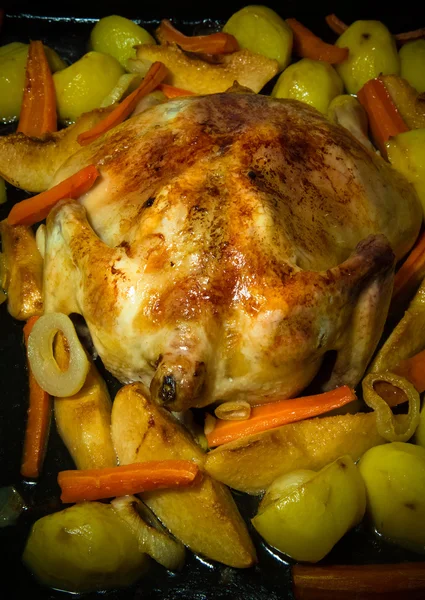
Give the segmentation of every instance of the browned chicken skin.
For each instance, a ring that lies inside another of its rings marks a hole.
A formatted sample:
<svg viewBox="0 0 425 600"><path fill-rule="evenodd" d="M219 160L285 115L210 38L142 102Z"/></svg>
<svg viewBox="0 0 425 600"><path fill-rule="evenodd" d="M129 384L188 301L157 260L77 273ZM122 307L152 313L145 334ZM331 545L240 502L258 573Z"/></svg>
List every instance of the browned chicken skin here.
<svg viewBox="0 0 425 600"><path fill-rule="evenodd" d="M93 189L78 201L62 201L48 217L45 256L45 310L79 313L85 317L96 347L107 368L123 382L139 380L150 386L154 399L174 410L240 398L256 403L297 395L319 371L326 351L337 350L336 364L324 387L358 383L382 333L392 289L394 258L400 259L413 245L421 224L421 206L411 186L377 155L367 152L346 130L332 125L315 110L295 101L280 101L253 94L218 94L174 100L134 117L71 157L57 174L56 183L92 162L102 174Z"/></svg>

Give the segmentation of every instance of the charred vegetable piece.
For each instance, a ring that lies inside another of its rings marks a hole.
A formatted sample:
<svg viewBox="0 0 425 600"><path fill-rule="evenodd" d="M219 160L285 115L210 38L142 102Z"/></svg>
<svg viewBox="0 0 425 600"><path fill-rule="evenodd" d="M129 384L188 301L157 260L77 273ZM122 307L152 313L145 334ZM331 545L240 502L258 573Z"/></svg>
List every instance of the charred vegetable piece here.
<svg viewBox="0 0 425 600"><path fill-rule="evenodd" d="M280 76L272 92L272 96L278 98L289 98L302 101L314 107L324 114L327 113L331 100L342 93L343 89L343 85L341 80L334 68L329 63L304 58L298 62L289 66Z"/></svg>
<svg viewBox="0 0 425 600"><path fill-rule="evenodd" d="M105 97L116 85L124 70L118 61L110 55L93 51L85 54L82 58L63 70L54 74L54 82L56 91L58 115L61 120L75 121L83 112L87 112L99 107Z"/></svg>
<svg viewBox="0 0 425 600"><path fill-rule="evenodd" d="M163 62L169 71L169 75L165 81L167 84L199 94L206 94L224 92L230 88L237 81L240 85L248 87L255 92L259 92L264 86L280 69L277 61L258 54L253 53L245 49L220 57L219 62L211 63L198 57L194 58L184 52L176 45L149 45L145 44L138 47L137 54L142 70L146 71L149 66L156 61Z"/></svg>
<svg viewBox="0 0 425 600"><path fill-rule="evenodd" d="M368 81L382 74L398 74L400 69L400 63L395 42L388 29L381 22L372 20L367 21L359 20L350 25L344 33L338 38L336 45L342 48L347 47L349 51L349 56L347 60L335 67L343 80L346 90L351 94L356 94L361 87Z"/></svg>
<svg viewBox="0 0 425 600"><path fill-rule="evenodd" d="M285 21L274 11L266 6L258 5L251 5L245 7L233 14L223 27L223 31L233 35L237 40L241 48L245 48L254 53L261 54L271 59L277 60L281 71L287 67L291 59L291 55L293 36L291 29Z"/></svg>
<svg viewBox="0 0 425 600"><path fill-rule="evenodd" d="M185 549L182 543L172 537L156 518L152 511L135 496L125 496L113 499L111 505L117 513L127 524L131 529L137 538L140 551L148 554L155 560L166 568L173 571L180 570L183 566L185 558Z"/></svg>
<svg viewBox="0 0 425 600"><path fill-rule="evenodd" d="M43 312L42 282L43 274L43 260L37 248L34 233L29 227L23 226L12 227L3 220L0 224L4 264L4 270L1 285L7 293L9 313L18 320L26 320L32 316L39 315Z"/></svg>
<svg viewBox="0 0 425 600"><path fill-rule="evenodd" d="M376 417L374 413L358 413L310 419L282 426L276 429L249 436L221 446L208 454L205 467L211 476L235 489L251 494L259 494L264 490L279 476L296 469L305 469L318 470L345 453L350 455L353 460L358 460L363 453L371 447L385 442L384 438L379 435L376 426Z"/></svg>
<svg viewBox="0 0 425 600"><path fill-rule="evenodd" d="M155 44L154 38L144 29L131 20L121 16L112 15L103 18L98 21L91 32L90 39L91 48L95 51L111 55L125 68L128 58L135 58L135 46L139 44Z"/></svg>
<svg viewBox="0 0 425 600"><path fill-rule="evenodd" d="M139 551L137 540L128 525L119 517L111 506L97 502L88 502L75 505L67 509L39 519L33 526L23 554L23 561L41 583L58 589L77 593L128 586L138 580L147 564L147 555Z"/></svg>
<svg viewBox="0 0 425 600"><path fill-rule="evenodd" d="M399 134L387 142L387 151L389 160L394 168L403 174L413 184L420 199L425 214L425 127Z"/></svg>
<svg viewBox="0 0 425 600"><path fill-rule="evenodd" d="M394 442L387 445L370 449L360 460L359 469L366 485L367 497L367 511L379 533L403 547L418 551L425 551L425 448L402 442Z"/></svg>
<svg viewBox="0 0 425 600"><path fill-rule="evenodd" d="M251 566L255 561L255 552L246 527L228 489L203 472L203 477L189 488L181 489L158 490L141 494L141 498L174 536L195 552L233 567L243 568ZM187 431L164 409L153 403L141 384L132 384L120 389L114 401L112 415L112 438L120 464L128 464L152 460L180 459L194 461L201 469L206 456Z"/></svg>
<svg viewBox="0 0 425 600"><path fill-rule="evenodd" d="M399 52L401 68L401 76L407 80L419 93L425 93L425 39L414 40L403 45Z"/></svg>
<svg viewBox="0 0 425 600"><path fill-rule="evenodd" d="M260 504L257 515L252 519L253 525L268 543L298 561L316 562L325 557L340 538L350 529L359 523L363 517L366 503L364 484L355 464L349 456L343 456L317 473L305 471L291 473L274 483Z"/></svg>

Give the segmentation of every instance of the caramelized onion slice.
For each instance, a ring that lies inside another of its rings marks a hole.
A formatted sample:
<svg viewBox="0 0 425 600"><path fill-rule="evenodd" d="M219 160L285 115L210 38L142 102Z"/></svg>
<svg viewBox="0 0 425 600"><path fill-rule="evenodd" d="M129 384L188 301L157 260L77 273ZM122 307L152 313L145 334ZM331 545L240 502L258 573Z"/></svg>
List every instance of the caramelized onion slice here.
<svg viewBox="0 0 425 600"><path fill-rule="evenodd" d="M155 560L166 568L173 571L179 570L183 567L185 559L185 549L182 543L171 536L168 532L156 518L150 509L138 499L134 496L125 496L111 500L111 505L116 512L129 526L135 535L137 539L140 551L148 554Z"/></svg>
<svg viewBox="0 0 425 600"><path fill-rule="evenodd" d="M417 391L411 383L403 377L388 372L386 373L372 373L366 376L362 382L363 394L364 399L367 405L375 411L376 417L376 424L378 432L384 439L390 442L406 442L412 437L419 423L420 401L420 397ZM402 390L407 395L409 406L407 415L403 415L404 419L399 421L395 419L391 409L387 402L378 394L374 386L379 382L383 382L388 383Z"/></svg>
<svg viewBox="0 0 425 600"><path fill-rule="evenodd" d="M28 340L28 357L31 369L39 385L50 395L58 397L69 397L77 393L83 386L90 366L85 352L79 340L71 320L64 313L49 313L40 317L34 326ZM61 331L66 340L69 353L69 364L67 370L61 370L54 357L53 350L53 343L55 335Z"/></svg>

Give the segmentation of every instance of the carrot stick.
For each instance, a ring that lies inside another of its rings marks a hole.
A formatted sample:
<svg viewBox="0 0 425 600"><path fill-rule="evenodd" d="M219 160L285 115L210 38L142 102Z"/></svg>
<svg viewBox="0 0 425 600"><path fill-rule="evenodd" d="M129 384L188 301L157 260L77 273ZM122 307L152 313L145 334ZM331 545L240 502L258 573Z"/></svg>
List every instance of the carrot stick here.
<svg viewBox="0 0 425 600"><path fill-rule="evenodd" d="M166 84L162 83L158 85L159 90L164 93L165 96L170 99L178 97L196 95L194 92L186 90Z"/></svg>
<svg viewBox="0 0 425 600"><path fill-rule="evenodd" d="M319 415L340 407L356 399L354 391L347 386L342 386L331 391L317 395L279 401L258 406L252 408L250 417L242 421L226 421L217 419L214 427L206 436L209 447L221 445L239 438Z"/></svg>
<svg viewBox="0 0 425 600"><path fill-rule="evenodd" d="M399 34L395 34L395 38L397 42L401 45L409 41L412 41L420 39L425 38L425 28L421 28L419 29Z"/></svg>
<svg viewBox="0 0 425 600"><path fill-rule="evenodd" d="M159 36L169 42L173 42L177 44L184 50L196 53L217 54L225 54L237 51L239 47L237 40L233 35L221 32L202 36L187 36L183 34L174 27L169 20L165 19L161 21L158 32Z"/></svg>
<svg viewBox="0 0 425 600"><path fill-rule="evenodd" d="M28 364L29 374L29 402L28 417L26 426L23 455L21 467L21 476L31 478L37 478L40 473L44 459L47 443L51 417L51 398L38 384ZM24 327L24 335L26 346L32 329L39 316L34 316L29 319Z"/></svg>
<svg viewBox="0 0 425 600"><path fill-rule="evenodd" d="M100 173L94 165L89 165L50 189L28 199L22 201L14 205L9 214L7 221L9 225L31 225L45 219L55 204L62 199L67 198L76 199L87 192L93 185Z"/></svg>
<svg viewBox="0 0 425 600"><path fill-rule="evenodd" d="M329 27L338 35L340 35L345 32L348 28L348 26L334 14L329 14L331 15L326 16L325 20Z"/></svg>
<svg viewBox="0 0 425 600"><path fill-rule="evenodd" d="M405 261L395 275L392 300L392 305L399 304L403 298L410 299L425 276L425 228L420 235L413 249Z"/></svg>
<svg viewBox="0 0 425 600"><path fill-rule="evenodd" d="M98 500L115 496L129 495L162 488L186 486L193 482L198 473L198 468L193 462L185 460L166 460L164 461L152 461L109 468L98 469L62 471L58 475L58 483L62 490L61 499L65 503L69 503Z"/></svg>
<svg viewBox="0 0 425 600"><path fill-rule="evenodd" d="M294 38L294 50L299 56L316 60L321 60L333 64L339 64L348 58L349 52L348 48L341 48L335 45L329 44L323 41L307 28L295 19L291 18L285 20L292 30Z"/></svg>
<svg viewBox="0 0 425 600"><path fill-rule="evenodd" d="M388 156L387 155L385 143L392 137L409 130L392 100L390 95L383 81L378 77L367 82L357 93L357 97L365 109L368 115L370 128L374 142L384 157Z"/></svg>
<svg viewBox="0 0 425 600"><path fill-rule="evenodd" d="M358 598L365 600L375 598L400 598L417 599L425 597L425 562L412 562L410 563L386 564L338 565L305 565L297 564L292 567L293 591L296 600L336 600L340 599L351 600Z"/></svg>
<svg viewBox="0 0 425 600"><path fill-rule="evenodd" d="M105 118L90 129L80 134L77 139L78 143L83 146L90 143L102 135L122 122L133 112L141 98L157 88L168 73L167 69L163 63L159 62L154 62L141 83L138 88L131 93L110 112Z"/></svg>
<svg viewBox="0 0 425 600"><path fill-rule="evenodd" d="M28 136L39 137L46 133L57 131L56 98L56 94L53 80L50 68L45 53L43 45L41 41L30 41L26 66L25 84L19 123L17 131L22 133Z"/></svg>

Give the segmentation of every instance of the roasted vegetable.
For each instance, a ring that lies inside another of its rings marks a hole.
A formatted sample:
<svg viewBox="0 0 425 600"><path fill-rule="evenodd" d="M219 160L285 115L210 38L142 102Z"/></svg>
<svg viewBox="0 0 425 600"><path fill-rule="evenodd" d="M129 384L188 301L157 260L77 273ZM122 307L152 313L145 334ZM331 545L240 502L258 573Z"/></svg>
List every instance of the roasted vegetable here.
<svg viewBox="0 0 425 600"><path fill-rule="evenodd" d="M387 75L380 77L388 91L398 111L409 129L414 129L425 128L425 98L416 92L416 90L404 79L395 75Z"/></svg>
<svg viewBox="0 0 425 600"><path fill-rule="evenodd" d="M418 426L416 430L414 439L415 443L424 448L425 448L425 405L423 404L420 414L419 422Z"/></svg>
<svg viewBox="0 0 425 600"><path fill-rule="evenodd" d="M331 102L328 109L328 117L330 121L343 127L349 131L361 143L372 152L374 149L368 137L368 118L365 110L360 103L355 97L348 95L338 95Z"/></svg>
<svg viewBox="0 0 425 600"><path fill-rule="evenodd" d="M75 121L83 113L99 107L106 95L110 93L117 83L124 70L116 59L107 54L91 51L70 66L54 75L54 82L56 91L58 115L61 120Z"/></svg>
<svg viewBox="0 0 425 600"><path fill-rule="evenodd" d="M425 279L416 294L410 303L407 310L378 353L370 366L369 371L375 373L390 371L402 360L409 358L425 349Z"/></svg>
<svg viewBox="0 0 425 600"><path fill-rule="evenodd" d="M110 106L121 100L126 96L137 88L141 81L141 79L139 75L131 73L124 73L119 79L115 87L111 91L103 100L101 104L101 108Z"/></svg>
<svg viewBox="0 0 425 600"><path fill-rule="evenodd" d="M0 120L7 122L17 119L19 116L24 87L25 75L25 70L29 45L18 42L14 42L0 47L0 88L2 91L0 98ZM53 72L63 69L67 66L55 51L45 46L46 55L50 66Z"/></svg>
<svg viewBox="0 0 425 600"><path fill-rule="evenodd" d="M342 93L343 89L343 85L341 80L334 68L328 63L321 61L317 61L305 58L296 63L289 66L280 76L272 91L272 96L278 98L289 98L299 100L305 102L326 114L332 99Z"/></svg>
<svg viewBox="0 0 425 600"><path fill-rule="evenodd" d="M0 222L0 230L2 242L4 269L1 286L7 292L8 310L13 317L19 320L26 320L32 316L42 314L43 310L42 280L43 274L43 260L37 248L34 233L29 227L22 226L12 227L5 221Z"/></svg>
<svg viewBox="0 0 425 600"><path fill-rule="evenodd" d="M418 93L425 93L425 39L420 39L418 40L411 41L403 45L399 52L401 69L401 76L409 82L409 84L415 88Z"/></svg>
<svg viewBox="0 0 425 600"><path fill-rule="evenodd" d="M185 549L182 543L172 537L156 518L150 509L137 498L133 496L125 496L113 499L111 505L120 517L124 520L134 533L137 539L140 552L145 552L166 568L174 571L179 570L183 567L185 556Z"/></svg>
<svg viewBox="0 0 425 600"><path fill-rule="evenodd" d="M144 45L138 46L137 55L142 76L152 62L160 61L167 67L170 73L165 82L174 86L199 94L206 94L223 92L230 88L236 80L240 85L248 87L255 92L259 92L268 81L279 71L278 61L251 52L245 49L221 57L219 62L210 63L200 58L194 58L185 53L175 45Z"/></svg>
<svg viewBox="0 0 425 600"><path fill-rule="evenodd" d="M346 90L351 94L355 94L366 82L383 74L398 74L400 69L400 63L395 42L390 33L383 23L371 20L367 21L360 20L355 22L337 39L336 46L349 48L349 56L347 60L335 67L343 80Z"/></svg>
<svg viewBox="0 0 425 600"><path fill-rule="evenodd" d="M411 444L398 442L394 442L387 445L370 449L360 460L359 469L366 485L367 497L367 511L378 532L389 539L404 547L418 551L425 551L425 448Z"/></svg>
<svg viewBox="0 0 425 600"><path fill-rule="evenodd" d="M90 367L84 384L78 393L70 397L55 398L54 405L54 411L57 428L78 469L97 469L115 466L117 462L110 431L112 405L106 384L98 372L92 361L90 359ZM69 359L63 336L56 336L54 351L56 361L61 368L65 368Z"/></svg>
<svg viewBox="0 0 425 600"><path fill-rule="evenodd" d="M147 555L140 552L136 538L126 523L119 517L111 506L96 502L88 502L75 505L65 510L40 518L33 526L23 554L23 561L40 582L51 587L72 592L83 592L128 586L136 581L141 576L147 561Z"/></svg>
<svg viewBox="0 0 425 600"><path fill-rule="evenodd" d="M420 398L418 392L408 380L392 373L370 373L364 379L362 383L363 395L366 404L375 411L377 429L379 434L388 441L406 442L412 437L418 425L419 421ZM403 391L408 400L408 414L400 417L396 419L386 401L375 390L375 386L381 382L385 382Z"/></svg>
<svg viewBox="0 0 425 600"><path fill-rule="evenodd" d="M199 482L186 489L171 490L160 490L141 494L141 498L174 536L195 552L233 567L250 567L255 561L255 552L244 523L228 490L205 473ZM201 469L205 459L205 455L186 430L164 409L151 402L141 383L126 386L119 391L114 401L112 415L112 440L121 465L150 460L180 459L193 460Z"/></svg>
<svg viewBox="0 0 425 600"><path fill-rule="evenodd" d="M287 67L291 58L292 43L293 37L291 29L283 19L274 11L266 6L256 5L251 5L245 7L233 14L223 27L223 31L233 35L237 40L241 48L245 48L254 53L261 54L271 59L277 59L281 71Z"/></svg>
<svg viewBox="0 0 425 600"><path fill-rule="evenodd" d="M155 44L154 38L144 29L132 21L121 16L112 15L103 18L98 21L91 32L90 38L90 42L92 50L110 55L119 61L124 68L126 68L127 59L135 57L135 46L139 44Z"/></svg>
<svg viewBox="0 0 425 600"><path fill-rule="evenodd" d="M244 438L219 447L208 454L205 467L211 476L235 489L252 494L259 494L269 486L277 477L293 470L304 469L318 470L344 454L350 455L353 460L358 460L367 449L386 442L377 432L376 417L373 413L358 413L305 420Z"/></svg>
<svg viewBox="0 0 425 600"><path fill-rule="evenodd" d="M272 484L261 503L257 514L252 520L253 525L269 544L295 559L301 561L316 562L325 557L336 543L347 531L360 522L364 514L366 501L364 485L357 468L349 456L343 456L317 473L313 471L296 471L283 476Z"/></svg>
<svg viewBox="0 0 425 600"><path fill-rule="evenodd" d="M413 184L420 199L425 214L425 127L399 134L387 142L387 151L389 160L394 168L400 172Z"/></svg>

